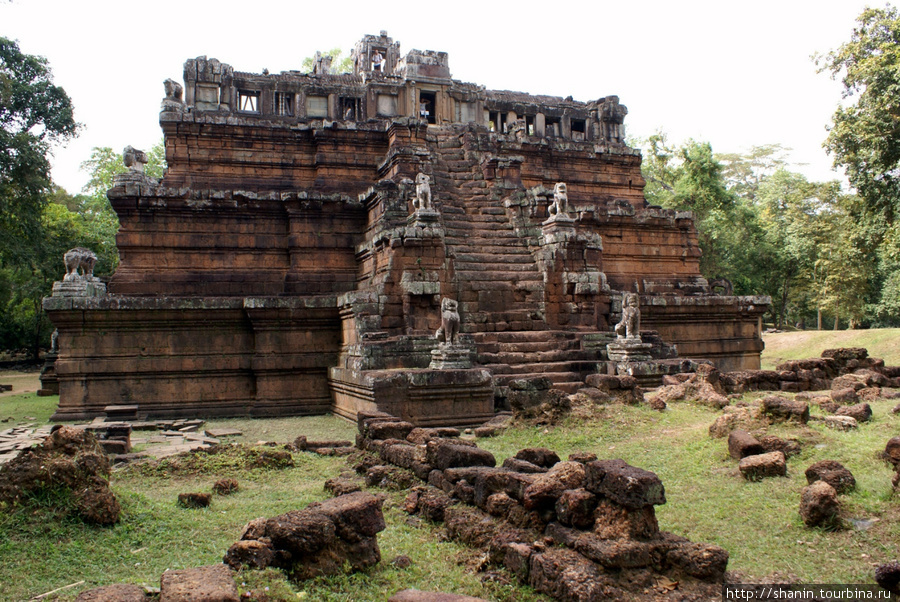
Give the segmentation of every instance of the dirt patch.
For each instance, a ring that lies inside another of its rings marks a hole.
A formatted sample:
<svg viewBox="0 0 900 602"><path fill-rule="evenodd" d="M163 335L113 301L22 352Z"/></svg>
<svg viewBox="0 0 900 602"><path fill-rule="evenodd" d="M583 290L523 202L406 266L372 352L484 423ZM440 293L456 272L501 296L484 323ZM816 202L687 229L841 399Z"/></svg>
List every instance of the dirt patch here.
<svg viewBox="0 0 900 602"><path fill-rule="evenodd" d="M0 384L9 385L13 386L12 391L4 391L0 392L0 398L27 393L33 393L42 387L39 378L40 374L39 371L27 372L22 372L4 371L0 373Z"/></svg>

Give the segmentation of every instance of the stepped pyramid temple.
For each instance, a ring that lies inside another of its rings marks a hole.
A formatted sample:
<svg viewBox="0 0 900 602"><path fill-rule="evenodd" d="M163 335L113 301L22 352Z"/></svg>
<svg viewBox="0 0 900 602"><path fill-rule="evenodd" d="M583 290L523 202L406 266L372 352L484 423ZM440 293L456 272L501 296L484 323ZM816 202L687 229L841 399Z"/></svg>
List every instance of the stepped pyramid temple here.
<svg viewBox="0 0 900 602"><path fill-rule="evenodd" d="M588 102L491 89L451 79L447 53L412 50L402 57L399 44L384 33L366 36L353 48L353 73L331 74L329 57L317 56L313 72L243 73L220 61L199 56L184 63L183 85L167 79L160 117L168 168L162 180L143 175L144 153L126 148L127 171L107 194L121 222L117 240L121 262L108 284L92 277L90 251L75 249L67 257L67 274L44 304L58 330L59 420L101 416L108 405L131 404L150 417L313 414L331 412L350 418L376 408L423 425L476 425L503 408L510 389L536 380L573 393L590 374L631 374L647 384L692 365L686 358L712 360L722 370L759 369L761 317L769 298L733 296L728 281L709 282L700 275L697 234L691 214L651 206L644 200L640 152L625 145L623 123L627 110L615 95Z"/></svg>

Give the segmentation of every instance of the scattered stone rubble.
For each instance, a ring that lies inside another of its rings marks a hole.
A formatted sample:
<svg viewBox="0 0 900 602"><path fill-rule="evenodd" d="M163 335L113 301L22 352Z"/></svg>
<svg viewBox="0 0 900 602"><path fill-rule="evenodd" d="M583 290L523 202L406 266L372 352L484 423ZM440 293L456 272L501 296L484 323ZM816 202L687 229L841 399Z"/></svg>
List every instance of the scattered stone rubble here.
<svg viewBox="0 0 900 602"><path fill-rule="evenodd" d="M110 470L109 460L93 435L87 431L66 426L59 426L52 429L48 438L40 444L26 449L19 455L0 467L0 508L5 504L13 506L26 503L30 497L53 491L64 491L70 493L73 503L72 510L86 522L101 525L110 525L119 521L120 505L108 485Z"/></svg>
<svg viewBox="0 0 900 602"><path fill-rule="evenodd" d="M830 389L836 400L855 402L861 390L879 387L900 387L900 367L886 367L882 359L870 358L865 348L839 348L824 350L820 358L787 361L777 366L775 370L740 371L723 373L721 379L723 387L728 393L743 393L749 391L771 391L800 392ZM846 393L846 389L854 389L856 396ZM875 395L876 391L870 391L861 395Z"/></svg>
<svg viewBox="0 0 900 602"><path fill-rule="evenodd" d="M406 498L407 511L444 524L452 538L487 551L491 563L504 566L522 581L555 598L565 600L647 600L661 578L675 578L683 589L713 595L724 576L729 554L715 545L692 543L686 539L659 530L653 506L665 503L664 486L655 474L626 464L623 460L598 460L593 454L574 454L565 462L549 449L524 449L498 467L493 455L470 442L440 429L419 429L388 414L372 412L359 414L357 444L390 466L405 468L429 484L416 486ZM382 470L382 466L358 467L368 474Z"/></svg>
<svg viewBox="0 0 900 602"><path fill-rule="evenodd" d="M283 569L292 579L302 580L321 575L338 574L347 562L353 570L360 570L377 564L380 560L380 552L375 535L385 528L382 506L383 498L364 492L355 492L336 497L268 519L257 518L246 525L239 541L232 545L225 554L224 562L235 569L277 567Z"/></svg>

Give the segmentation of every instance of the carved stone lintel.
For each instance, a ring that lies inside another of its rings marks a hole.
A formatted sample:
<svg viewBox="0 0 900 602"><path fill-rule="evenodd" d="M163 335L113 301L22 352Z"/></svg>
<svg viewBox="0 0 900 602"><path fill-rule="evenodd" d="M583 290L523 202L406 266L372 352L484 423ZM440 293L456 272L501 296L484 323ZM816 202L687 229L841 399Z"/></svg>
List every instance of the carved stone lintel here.
<svg viewBox="0 0 900 602"><path fill-rule="evenodd" d="M460 369L468 369L472 368L473 364L472 360L473 350L470 346L466 345L446 343L440 343L437 348L431 351L431 361L429 368L435 370Z"/></svg>

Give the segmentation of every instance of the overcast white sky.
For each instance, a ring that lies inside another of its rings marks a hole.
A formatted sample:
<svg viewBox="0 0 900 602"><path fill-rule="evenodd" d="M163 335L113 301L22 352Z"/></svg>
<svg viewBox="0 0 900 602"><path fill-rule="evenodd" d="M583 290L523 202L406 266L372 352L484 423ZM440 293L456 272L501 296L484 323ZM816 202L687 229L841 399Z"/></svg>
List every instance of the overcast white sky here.
<svg viewBox="0 0 900 602"><path fill-rule="evenodd" d="M688 138L709 141L716 152L743 152L755 145L778 143L793 149L790 158L811 180L839 179L822 147L830 119L841 98L840 84L817 72L810 55L830 51L849 39L856 19L867 3L859 0L670 0L515 2L348 0L333 2L151 0L142 2L102 0L0 0L0 35L19 40L22 51L48 58L57 84L63 86L74 102L77 120L84 125L80 137L54 153L54 179L72 193L80 191L88 177L78 168L95 146L148 148L162 138L157 118L166 77L181 81L184 60L201 55L214 57L244 71L299 69L303 57L338 45L348 51L364 34L387 30L405 53L413 48L447 51L453 78L494 88L573 97L581 102L616 93L630 111L625 123L629 136L647 136L662 128L676 143Z"/></svg>

